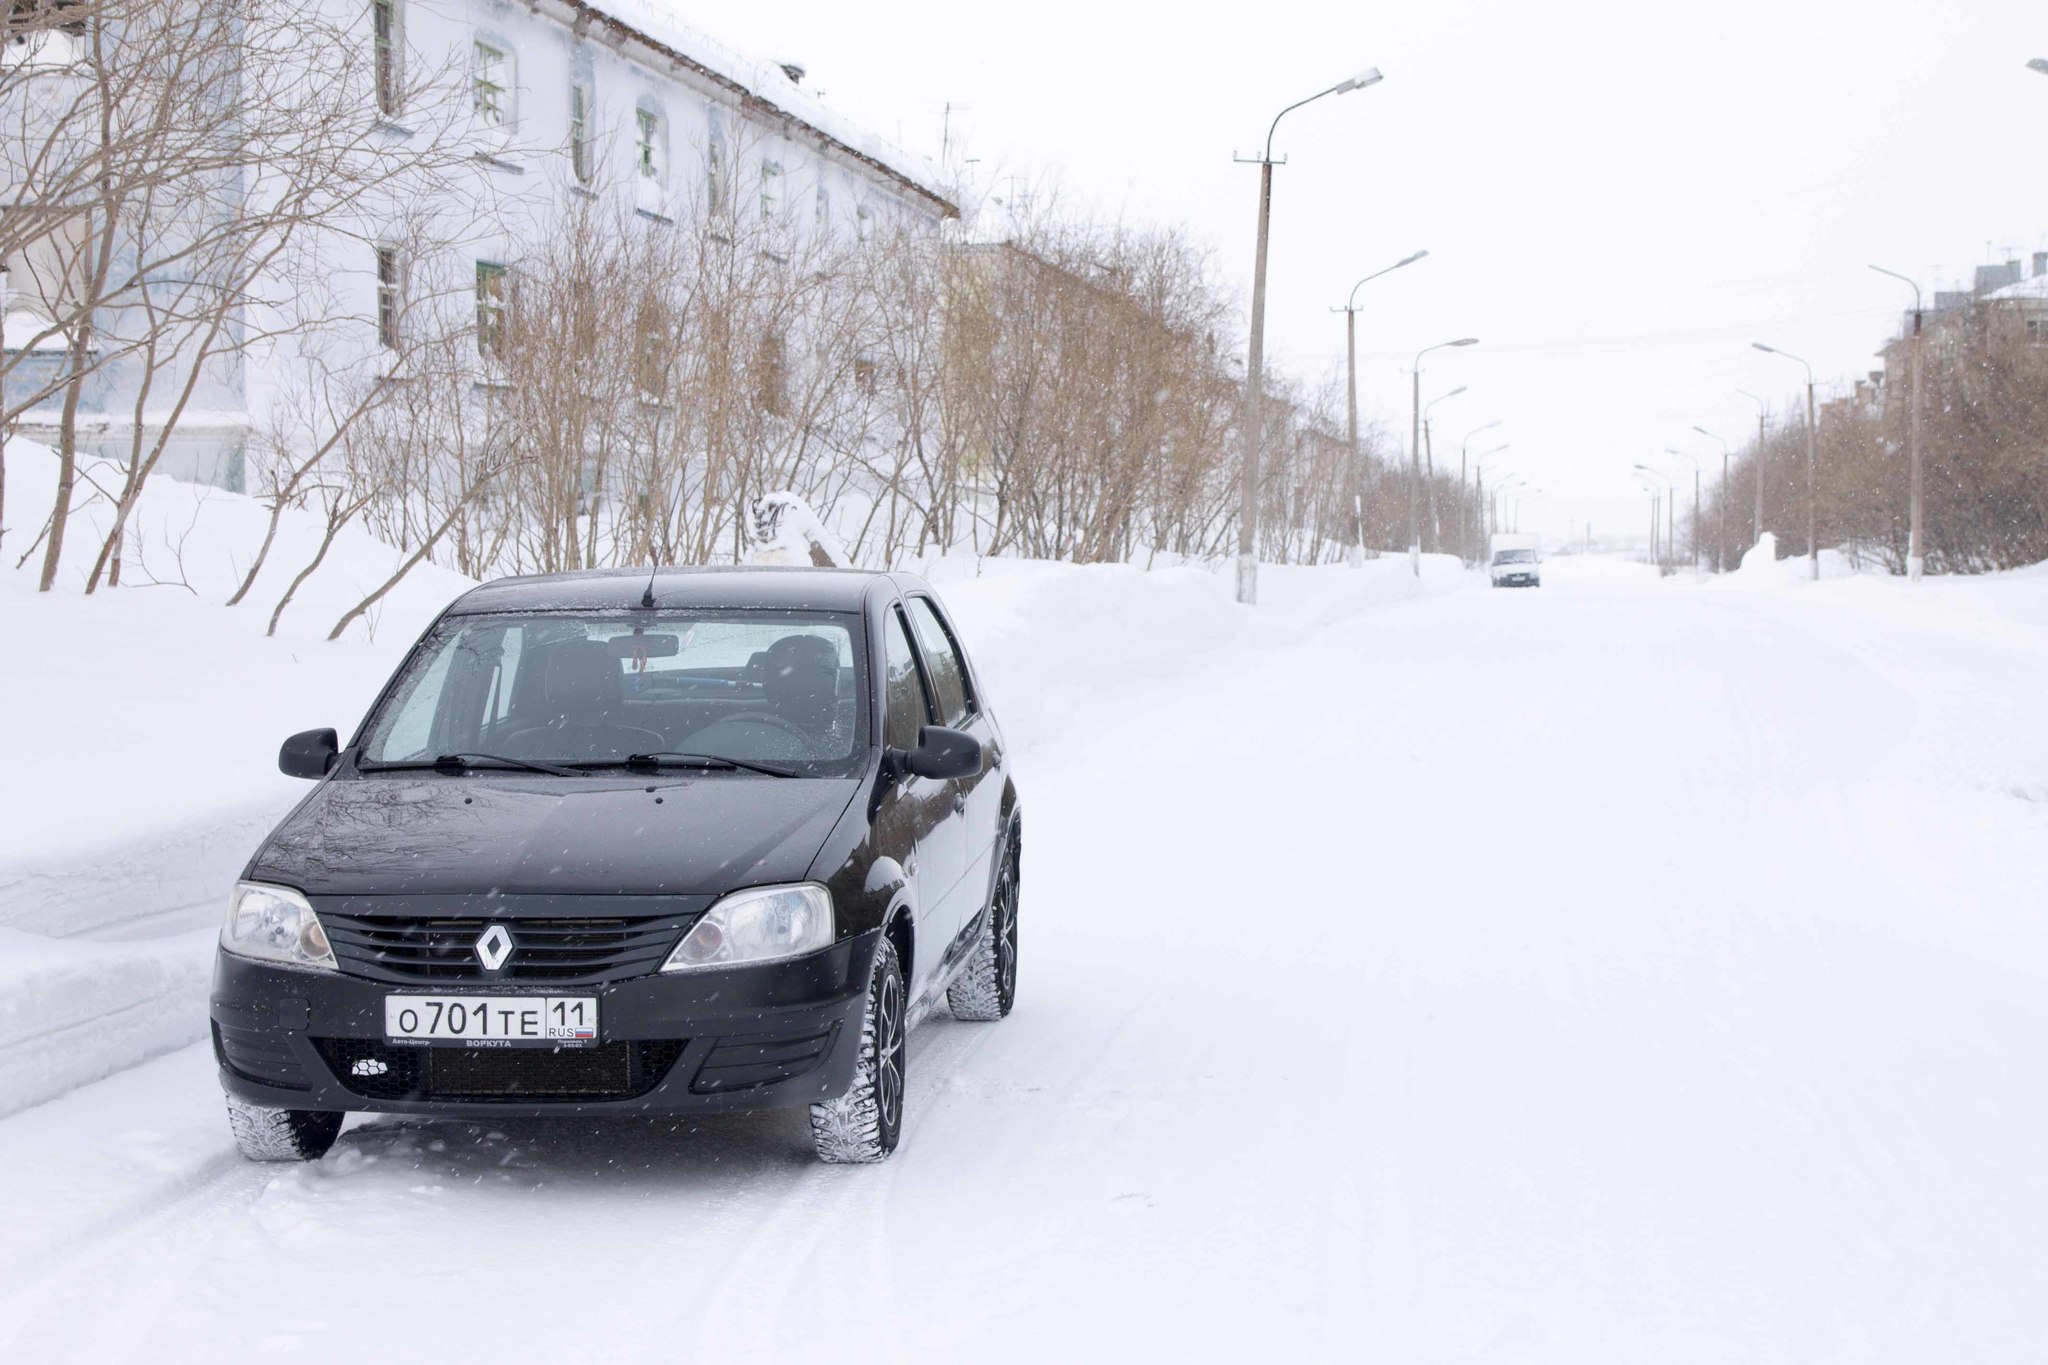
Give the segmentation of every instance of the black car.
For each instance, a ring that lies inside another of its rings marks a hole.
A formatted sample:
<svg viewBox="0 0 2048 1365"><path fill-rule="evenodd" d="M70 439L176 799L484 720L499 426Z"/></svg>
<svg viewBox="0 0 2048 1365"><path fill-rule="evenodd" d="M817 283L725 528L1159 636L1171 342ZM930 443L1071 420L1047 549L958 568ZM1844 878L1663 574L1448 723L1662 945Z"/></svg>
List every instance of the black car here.
<svg viewBox="0 0 2048 1365"><path fill-rule="evenodd" d="M318 785L261 845L235 888L221 938L211 1000L212 1036L233 1130L242 1154L256 1160L317 1159L332 1145L348 1110L459 1117L686 1113L808 1105L816 1153L827 1162L879 1161L896 1146L902 1118L906 1031L943 1000L957 1018L992 1021L1009 1013L1015 994L1021 812L999 728L947 614L928 585L910 575L802 569L662 570L507 579L476 588L449 607L416 644L346 748L333 730L306 731L284 743L279 766Z"/></svg>

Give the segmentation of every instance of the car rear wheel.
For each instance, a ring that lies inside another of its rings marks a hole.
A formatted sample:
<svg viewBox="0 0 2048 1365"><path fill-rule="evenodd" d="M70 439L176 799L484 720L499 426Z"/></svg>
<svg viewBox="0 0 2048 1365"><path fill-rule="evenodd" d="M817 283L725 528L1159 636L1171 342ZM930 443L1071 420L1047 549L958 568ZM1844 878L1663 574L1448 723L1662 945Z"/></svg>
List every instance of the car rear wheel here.
<svg viewBox="0 0 2048 1365"><path fill-rule="evenodd" d="M883 1161L896 1147L901 1131L906 1049L906 1004L904 980L895 946L884 936L878 951L863 1015L859 1057L852 1086L839 1098L809 1106L814 1150L820 1160L835 1164L862 1164Z"/></svg>
<svg viewBox="0 0 2048 1365"><path fill-rule="evenodd" d="M1018 955L1018 851L1014 830L1005 850L1003 862L980 933L963 972L948 989L948 1006L956 1019L985 1022L1004 1018L1014 1006Z"/></svg>
<svg viewBox="0 0 2048 1365"><path fill-rule="evenodd" d="M282 1109L249 1104L230 1095L225 1097L231 1130L242 1157L258 1162L314 1161L325 1155L337 1139L345 1115L341 1113Z"/></svg>

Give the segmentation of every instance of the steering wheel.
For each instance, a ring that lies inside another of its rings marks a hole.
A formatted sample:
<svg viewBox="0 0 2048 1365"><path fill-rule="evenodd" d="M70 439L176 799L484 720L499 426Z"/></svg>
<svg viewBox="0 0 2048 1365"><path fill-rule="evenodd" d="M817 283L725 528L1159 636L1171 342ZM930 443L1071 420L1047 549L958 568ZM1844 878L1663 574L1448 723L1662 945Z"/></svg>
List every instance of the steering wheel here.
<svg viewBox="0 0 2048 1365"><path fill-rule="evenodd" d="M801 739L807 746L815 744L816 736L777 713L766 711L757 711L719 718L718 724L734 724L751 721L767 724L794 738Z"/></svg>

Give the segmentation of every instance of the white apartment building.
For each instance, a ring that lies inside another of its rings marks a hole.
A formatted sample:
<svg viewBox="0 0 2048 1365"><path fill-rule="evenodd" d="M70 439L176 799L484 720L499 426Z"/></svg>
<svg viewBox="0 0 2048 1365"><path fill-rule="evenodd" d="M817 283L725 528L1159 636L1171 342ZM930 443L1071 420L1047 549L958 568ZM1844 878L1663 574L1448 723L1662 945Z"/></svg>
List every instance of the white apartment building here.
<svg viewBox="0 0 2048 1365"><path fill-rule="evenodd" d="M662 0L309 0L372 57L375 89L363 92L374 137L396 145L431 135L466 150L458 189L437 186L458 229L435 236L436 261L411 260L400 238L381 239L373 222L339 226L315 247L332 310L355 320L363 360L393 343L409 283L430 273L445 283L474 276L479 309L487 310L525 246L558 229L571 196L618 196L617 208L657 229L733 196L737 210L776 220L789 234L870 234L959 216L933 166L840 117L804 88L800 67L744 58L682 24ZM186 406L159 469L173 477L241 489L248 435L296 388L287 369L306 361L291 345L244 350L216 367ZM81 451L124 459L133 436L139 384L135 366L112 362L95 371L85 386L79 425ZM26 350L36 331L35 300L17 295L8 308L4 338L16 385L32 384L67 357L47 341ZM52 404L25 415L19 430L34 439L54 438ZM420 92L430 87L437 109L424 110ZM146 396L142 405L145 432L153 415Z"/></svg>

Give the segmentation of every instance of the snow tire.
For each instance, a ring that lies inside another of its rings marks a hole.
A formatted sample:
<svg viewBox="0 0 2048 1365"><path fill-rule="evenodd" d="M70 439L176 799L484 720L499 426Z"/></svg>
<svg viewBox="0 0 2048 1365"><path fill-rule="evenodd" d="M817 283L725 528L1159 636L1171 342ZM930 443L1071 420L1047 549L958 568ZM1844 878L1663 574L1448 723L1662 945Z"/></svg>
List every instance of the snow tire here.
<svg viewBox="0 0 2048 1365"><path fill-rule="evenodd" d="M843 1096L809 1106L814 1152L821 1161L834 1164L869 1164L885 1160L896 1146L901 1132L906 1049L906 987L896 949L885 934L878 950L863 1015L859 1055L853 1083Z"/></svg>
<svg viewBox="0 0 2048 1365"><path fill-rule="evenodd" d="M326 1154L337 1139L345 1114L273 1108L249 1104L230 1095L225 1097L231 1129L241 1155L248 1160L261 1162L316 1161Z"/></svg>
<svg viewBox="0 0 2048 1365"><path fill-rule="evenodd" d="M962 972L948 989L948 1007L956 1019L989 1023L1007 1016L1014 1004L1017 972L1019 865L1016 831L1014 825L1004 847L1002 868L990 898L981 929Z"/></svg>

